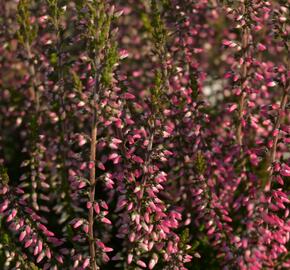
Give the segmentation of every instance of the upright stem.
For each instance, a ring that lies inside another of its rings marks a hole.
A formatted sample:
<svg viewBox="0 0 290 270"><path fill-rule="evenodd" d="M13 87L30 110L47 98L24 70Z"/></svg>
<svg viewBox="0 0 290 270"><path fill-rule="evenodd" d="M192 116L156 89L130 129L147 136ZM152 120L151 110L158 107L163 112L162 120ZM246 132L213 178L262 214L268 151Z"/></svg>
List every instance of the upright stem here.
<svg viewBox="0 0 290 270"><path fill-rule="evenodd" d="M91 135L90 158L90 178L89 201L93 204L95 197L96 174L95 164L96 162L96 156L97 134L97 112L96 107L98 99L99 85L99 81L98 70L96 67L95 79L95 83L93 91L93 112L91 126ZM95 248L94 229L94 209L92 206L89 210L89 215L88 219L89 223L89 246L91 261L91 269L94 270L100 269L99 268L96 263L96 252ZM98 64L99 60L97 58L96 63Z"/></svg>
<svg viewBox="0 0 290 270"><path fill-rule="evenodd" d="M288 81L288 85L285 87L280 104L278 115L275 122L273 131L277 130L279 131L282 121L284 117L284 113L286 108L286 104L287 104L290 87L289 83ZM277 146L279 138L279 132L274 138L272 147L270 151L270 170L268 179L267 183L264 188L266 190L264 191L269 191L271 189L271 185L273 176L273 163L275 163L276 159Z"/></svg>
<svg viewBox="0 0 290 270"><path fill-rule="evenodd" d="M31 155L32 153L30 168L32 173L31 174L32 199L33 207L37 210L38 210L37 197L37 191L36 193L37 184L36 175L38 174L32 172L36 172L38 168L37 157L37 141L36 137L38 132L36 128L39 123L39 114L40 108L39 93L37 89L38 85L36 72L35 67L33 61L33 56L31 50L31 46L28 41L27 43L26 41L25 46L25 47L27 55L29 73L31 82L31 91L30 93L33 104L33 111L31 117L31 124L30 131L32 135L32 150Z"/></svg>
<svg viewBox="0 0 290 270"><path fill-rule="evenodd" d="M91 144L90 159L93 166L91 166L90 173L90 186L89 197L91 202L95 201L94 200L95 194L95 167L96 153L96 149L95 151L97 141L96 139L97 131L97 127L96 123L92 125L91 138ZM94 229L94 209L92 206L89 210L89 246L91 261L91 268L94 270L98 269L95 258L95 250Z"/></svg>
<svg viewBox="0 0 290 270"><path fill-rule="evenodd" d="M59 87L55 97L56 102L57 102L59 107L57 113L59 113L59 120L58 122L60 137L59 157L61 165L60 170L62 178L61 183L61 188L60 192L64 192L66 198L67 204L67 210L70 214L73 210L72 206L70 202L71 201L69 191L68 174L66 166L65 167L67 156L67 143L68 139L66 135L67 131L66 124L66 110L64 98L65 94L65 89L64 84L65 80L63 66L63 53L62 46L63 36L62 38L61 15L57 12L58 8L59 0L54 2L49 2L51 10L51 16L53 24L54 29L56 34L56 41L55 48L57 56L57 62L56 69L57 79L56 83Z"/></svg>
<svg viewBox="0 0 290 270"><path fill-rule="evenodd" d="M33 59L33 57L31 51L31 47L27 41L25 48L27 53L27 59L29 63L29 73L31 77L32 87L32 89L31 96L34 103L34 106L35 114L38 114L39 112L40 103L39 100L39 94L37 90L36 72L35 69L34 63L32 63Z"/></svg>
<svg viewBox="0 0 290 270"><path fill-rule="evenodd" d="M248 73L247 60L249 53L248 49L249 43L249 39L250 35L249 31L250 31L248 26L247 25L243 28L242 33L242 44L243 56L244 60L241 67L241 76L242 92L238 102L238 124L236 132L237 143L241 148L243 144L243 112L245 108L245 103L247 94L246 93L244 88L243 90L243 85L247 78ZM246 5L244 2L242 5L242 13L245 15L247 11Z"/></svg>
<svg viewBox="0 0 290 270"><path fill-rule="evenodd" d="M270 191L273 178L273 174L274 170L273 165L276 161L277 146L278 144L280 130L279 130L284 117L285 112L290 92L290 80L289 75L286 82L284 86L283 92L277 117L273 128L273 132L278 131L278 134L274 137L272 146L270 150L269 166L270 168L267 181L265 187L264 185L264 190L266 191ZM284 44L286 52L285 67L286 65L286 75L289 70L290 66L289 55L289 49L288 40L284 38ZM285 31L284 27L286 27L286 23L280 30L281 32Z"/></svg>

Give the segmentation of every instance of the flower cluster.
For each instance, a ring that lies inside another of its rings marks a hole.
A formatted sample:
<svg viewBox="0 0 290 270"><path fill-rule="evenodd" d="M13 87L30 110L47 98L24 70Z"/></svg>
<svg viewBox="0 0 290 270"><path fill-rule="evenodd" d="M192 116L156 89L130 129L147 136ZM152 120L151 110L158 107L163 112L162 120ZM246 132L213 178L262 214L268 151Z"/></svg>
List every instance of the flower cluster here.
<svg viewBox="0 0 290 270"><path fill-rule="evenodd" d="M0 269L173 269L239 269L243 270L290 269L290 219L289 214L290 144L289 1L239 0L235 1L201 0L146 0L142 1L88 0L11 0L0 3L0 191Z"/></svg>

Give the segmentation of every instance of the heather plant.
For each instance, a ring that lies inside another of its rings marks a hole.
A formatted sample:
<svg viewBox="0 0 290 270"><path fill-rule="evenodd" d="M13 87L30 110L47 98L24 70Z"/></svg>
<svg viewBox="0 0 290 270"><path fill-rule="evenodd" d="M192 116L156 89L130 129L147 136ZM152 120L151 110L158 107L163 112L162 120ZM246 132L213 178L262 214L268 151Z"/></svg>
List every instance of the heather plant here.
<svg viewBox="0 0 290 270"><path fill-rule="evenodd" d="M7 269L227 269L255 270L264 269L290 269L289 245L290 241L289 196L290 161L289 66L289 1L281 0L264 1L254 0L221 1L217 0L184 1L178 0L107 1L103 0L11 0L0 2L0 193L0 269Z"/></svg>

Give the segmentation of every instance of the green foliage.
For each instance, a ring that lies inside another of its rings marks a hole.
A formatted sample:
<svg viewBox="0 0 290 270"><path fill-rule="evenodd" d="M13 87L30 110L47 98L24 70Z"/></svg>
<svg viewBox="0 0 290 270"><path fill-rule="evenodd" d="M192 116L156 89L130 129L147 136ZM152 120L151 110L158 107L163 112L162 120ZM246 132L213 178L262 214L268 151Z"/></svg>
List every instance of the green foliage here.
<svg viewBox="0 0 290 270"><path fill-rule="evenodd" d="M59 28L59 23L61 16L65 15L64 14L64 8L61 8L60 1L58 0L47 0L48 5L49 7L50 19L52 22L55 28Z"/></svg>
<svg viewBox="0 0 290 270"><path fill-rule="evenodd" d="M87 1L85 2L86 6L88 10L89 16L87 27L87 37L89 41L89 47L91 52L93 53L92 56L95 57L105 45L108 37L108 35L110 28L111 21L110 17L106 15L105 5L103 1L99 1L95 0L91 2Z"/></svg>
<svg viewBox="0 0 290 270"><path fill-rule="evenodd" d="M155 112L157 112L161 111L162 107L161 99L162 93L162 88L163 82L162 75L160 70L157 70L156 75L155 73L154 87L150 89L151 93L151 99L152 105L154 109Z"/></svg>
<svg viewBox="0 0 290 270"><path fill-rule="evenodd" d="M146 31L146 32L151 33L153 32L153 30L150 19L149 15L147 13L143 12L141 15L141 20Z"/></svg>
<svg viewBox="0 0 290 270"><path fill-rule="evenodd" d="M268 152L266 152L262 158L262 159L258 166L251 169L255 172L255 173L261 182L262 189L263 187L264 189L266 185L269 180L270 174L269 167L271 167L270 157L270 153Z"/></svg>
<svg viewBox="0 0 290 270"><path fill-rule="evenodd" d="M206 167L206 161L202 153L199 151L196 156L194 163L195 168L198 173L199 174L201 175L205 173L207 165Z"/></svg>
<svg viewBox="0 0 290 270"><path fill-rule="evenodd" d="M20 262L20 267L22 268L18 268L16 269L31 270L37 270L41 269L39 268L32 262L28 260L28 259L21 255L20 249L16 244L15 246L15 241L6 228L3 221L3 217L2 219L0 215L0 245L1 243L2 247L0 250L0 265L3 265L6 260L6 255L4 251L7 251L12 252L15 254L15 258L17 258L17 261ZM13 259L10 265L11 267L13 264Z"/></svg>
<svg viewBox="0 0 290 270"><path fill-rule="evenodd" d="M30 46L37 36L38 29L36 24L32 24L31 22L30 9L30 1L28 0L20 0L18 4L17 13L17 21L19 25L19 29L17 32L17 34L19 42L25 46Z"/></svg>
<svg viewBox="0 0 290 270"><path fill-rule="evenodd" d="M151 2L152 18L151 22L152 36L158 47L159 46L164 46L166 42L167 33L166 28L162 19L161 18L160 8L159 7L156 0L152 0Z"/></svg>
<svg viewBox="0 0 290 270"><path fill-rule="evenodd" d="M83 86L83 85L80 78L76 72L72 70L71 73L72 75L74 88L79 92L82 92Z"/></svg>
<svg viewBox="0 0 290 270"><path fill-rule="evenodd" d="M4 185L8 185L9 181L9 178L7 170L4 166L0 164L0 183L2 183Z"/></svg>
<svg viewBox="0 0 290 270"><path fill-rule="evenodd" d="M190 81L190 85L192 92L192 96L193 100L197 100L199 94L198 89L198 84L197 77L195 72L191 72L189 73L190 79L189 77Z"/></svg>
<svg viewBox="0 0 290 270"><path fill-rule="evenodd" d="M181 233L181 240L179 244L181 248L184 248L185 246L189 241L190 236L189 229L190 228L185 228Z"/></svg>
<svg viewBox="0 0 290 270"><path fill-rule="evenodd" d="M107 52L106 55L104 65L102 70L101 81L104 85L108 87L111 84L113 71L115 65L118 61L118 55L117 46L115 42L111 47L109 47Z"/></svg>
<svg viewBox="0 0 290 270"><path fill-rule="evenodd" d="M0 243L5 246L9 246L10 244L10 239L8 233L4 232L1 232L0 239ZM0 228L2 225L1 223ZM0 221L2 221L1 219Z"/></svg>
<svg viewBox="0 0 290 270"><path fill-rule="evenodd" d="M34 113L32 116L31 114L30 123L30 132L31 130L30 137L32 142L34 145L37 140L38 138L39 125L38 127L37 117Z"/></svg>

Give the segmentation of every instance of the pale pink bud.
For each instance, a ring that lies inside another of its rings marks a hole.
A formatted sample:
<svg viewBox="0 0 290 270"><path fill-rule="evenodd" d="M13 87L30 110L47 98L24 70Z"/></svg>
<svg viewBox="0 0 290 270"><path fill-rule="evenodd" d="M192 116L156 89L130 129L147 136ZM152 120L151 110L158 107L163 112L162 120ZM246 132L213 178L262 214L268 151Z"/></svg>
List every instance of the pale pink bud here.
<svg viewBox="0 0 290 270"><path fill-rule="evenodd" d="M80 181L78 187L80 189L84 188L86 185L86 183L84 181Z"/></svg>
<svg viewBox="0 0 290 270"><path fill-rule="evenodd" d="M130 264L132 263L133 258L133 254L128 254L127 259L127 263Z"/></svg>
<svg viewBox="0 0 290 270"><path fill-rule="evenodd" d="M119 55L120 59L124 59L128 57L129 54L128 54L127 50L121 50L119 53Z"/></svg>
<svg viewBox="0 0 290 270"><path fill-rule="evenodd" d="M9 204L7 199L1 204L0 209L0 213L4 212L8 207L8 203Z"/></svg>
<svg viewBox="0 0 290 270"><path fill-rule="evenodd" d="M146 266L146 263L141 260L139 260L136 262L138 266L139 265L141 267L146 268L147 264Z"/></svg>
<svg viewBox="0 0 290 270"><path fill-rule="evenodd" d="M150 223L150 216L148 212L147 211L144 215L144 219L146 223Z"/></svg>
<svg viewBox="0 0 290 270"><path fill-rule="evenodd" d="M278 136L279 132L278 128L277 130L276 128L273 132L273 137L274 137Z"/></svg>
<svg viewBox="0 0 290 270"><path fill-rule="evenodd" d="M104 223L108 224L112 224L110 220L108 218L104 217L100 219L102 220L101 221Z"/></svg>
<svg viewBox="0 0 290 270"><path fill-rule="evenodd" d="M232 112L237 109L238 105L237 107L237 104L232 104L228 109L229 112Z"/></svg>
<svg viewBox="0 0 290 270"><path fill-rule="evenodd" d="M96 202L94 205L94 209L97 215L98 214L99 216L100 212L100 208L98 203Z"/></svg>
<svg viewBox="0 0 290 270"><path fill-rule="evenodd" d="M88 165L89 169L91 169L95 167L95 163L92 161L90 162L89 163L89 167Z"/></svg>
<svg viewBox="0 0 290 270"><path fill-rule="evenodd" d="M88 233L89 229L89 227L86 223L84 226L83 224L83 231L86 233Z"/></svg>
<svg viewBox="0 0 290 270"><path fill-rule="evenodd" d="M80 219L77 221L76 222L73 226L73 228L77 228L81 226L84 222L82 219Z"/></svg>
<svg viewBox="0 0 290 270"><path fill-rule="evenodd" d="M143 159L141 157L134 155L133 154L132 158L136 163L140 163L140 164L144 163Z"/></svg>
<svg viewBox="0 0 290 270"><path fill-rule="evenodd" d="M24 247L26 248L30 247L33 241L34 240L30 239L26 241Z"/></svg>
<svg viewBox="0 0 290 270"><path fill-rule="evenodd" d="M130 242L134 242L136 234L133 232L131 232L129 236L129 240Z"/></svg>
<svg viewBox="0 0 290 270"><path fill-rule="evenodd" d="M118 18L123 15L124 11L125 10L122 10L115 12L114 15L115 18Z"/></svg>
<svg viewBox="0 0 290 270"><path fill-rule="evenodd" d="M260 25L256 25L254 28L255 31L260 31L262 28L262 26Z"/></svg>
<svg viewBox="0 0 290 270"><path fill-rule="evenodd" d="M33 255L36 256L38 253L39 255L39 249L37 245L34 249L34 251Z"/></svg>
<svg viewBox="0 0 290 270"><path fill-rule="evenodd" d="M101 201L100 203L101 207L107 210L108 210L108 206L106 202L105 201Z"/></svg>
<svg viewBox="0 0 290 270"><path fill-rule="evenodd" d="M268 88L269 87L273 87L276 86L276 82L275 81L271 81L267 83Z"/></svg>
<svg viewBox="0 0 290 270"><path fill-rule="evenodd" d="M41 252L43 248L43 244L41 240L39 240L38 243L38 248L39 252Z"/></svg>
<svg viewBox="0 0 290 270"><path fill-rule="evenodd" d="M266 50L266 46L260 43L257 45L259 51L265 51Z"/></svg>
<svg viewBox="0 0 290 270"><path fill-rule="evenodd" d="M194 255L194 257L199 258L201 258L201 255L197 252L195 252Z"/></svg>
<svg viewBox="0 0 290 270"><path fill-rule="evenodd" d="M92 206L92 202L88 201L86 207L87 205L87 209L90 209Z"/></svg>
<svg viewBox="0 0 290 270"><path fill-rule="evenodd" d="M26 235L26 231L25 230L21 232L19 236L19 240L20 242L24 240L22 239L24 239Z"/></svg>
<svg viewBox="0 0 290 270"><path fill-rule="evenodd" d="M56 259L59 263L63 264L63 260L62 256L58 255L57 254Z"/></svg>
<svg viewBox="0 0 290 270"><path fill-rule="evenodd" d="M230 46L232 43L232 41L228 40L224 40L223 39L222 44L226 46Z"/></svg>
<svg viewBox="0 0 290 270"><path fill-rule="evenodd" d="M51 252L49 248L46 248L46 249L45 253L47 258L50 259L51 259Z"/></svg>
<svg viewBox="0 0 290 270"><path fill-rule="evenodd" d="M39 16L38 20L40 24L41 24L45 23L48 19L49 18L48 15L44 15L40 17Z"/></svg>
<svg viewBox="0 0 290 270"><path fill-rule="evenodd" d="M136 214L135 219L137 225L140 224L140 215L138 214Z"/></svg>
<svg viewBox="0 0 290 270"><path fill-rule="evenodd" d="M85 106L85 102L84 101L81 101L76 105L80 108Z"/></svg>
<svg viewBox="0 0 290 270"><path fill-rule="evenodd" d="M132 210L133 206L133 203L131 201L128 205L127 209L128 211Z"/></svg>
<svg viewBox="0 0 290 270"><path fill-rule="evenodd" d="M151 259L149 263L149 267L148 265L149 269L153 269L157 263L158 262L154 259Z"/></svg>
<svg viewBox="0 0 290 270"><path fill-rule="evenodd" d="M264 79L263 75L259 74L261 73L256 72L255 74L255 78L260 81Z"/></svg>
<svg viewBox="0 0 290 270"><path fill-rule="evenodd" d="M113 248L107 247L106 247L102 250L105 252L112 252L113 250Z"/></svg>
<svg viewBox="0 0 290 270"><path fill-rule="evenodd" d="M283 168L280 172L282 176L289 177L290 175L290 169L286 168Z"/></svg>
<svg viewBox="0 0 290 270"><path fill-rule="evenodd" d="M74 263L73 267L76 268L79 266L79 262L81 262L79 260L75 260Z"/></svg>
<svg viewBox="0 0 290 270"><path fill-rule="evenodd" d="M18 210L14 209L10 212L12 213L7 217L7 222L9 222L13 220L17 213L17 211Z"/></svg>
<svg viewBox="0 0 290 270"><path fill-rule="evenodd" d="M118 128L122 128L122 121L119 119L118 118L115 122L116 127Z"/></svg>
<svg viewBox="0 0 290 270"><path fill-rule="evenodd" d="M104 171L106 170L106 169L103 163L99 162L98 161L97 167L98 165L98 168Z"/></svg>
<svg viewBox="0 0 290 270"><path fill-rule="evenodd" d="M123 98L127 100L131 100L135 99L135 96L133 94L126 92L128 93L124 93L123 96Z"/></svg>
<svg viewBox="0 0 290 270"><path fill-rule="evenodd" d="M86 258L84 262L82 267L85 269L89 266L90 260L89 258Z"/></svg>
<svg viewBox="0 0 290 270"><path fill-rule="evenodd" d="M86 144L87 140L82 136L81 135L78 139L80 140L78 142L79 146L84 146L82 145Z"/></svg>
<svg viewBox="0 0 290 270"><path fill-rule="evenodd" d="M111 160L116 159L119 155L117 153L113 153L111 154L110 154L108 158Z"/></svg>
<svg viewBox="0 0 290 270"><path fill-rule="evenodd" d="M105 248L105 244L104 243L100 241L96 241L97 246L101 248L102 249L104 249Z"/></svg>
<svg viewBox="0 0 290 270"><path fill-rule="evenodd" d="M43 253L42 251L37 258L36 262L38 263L42 261L45 255L44 251Z"/></svg>

